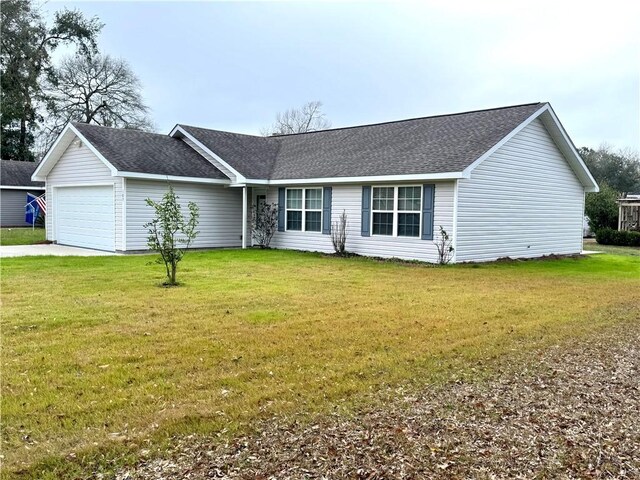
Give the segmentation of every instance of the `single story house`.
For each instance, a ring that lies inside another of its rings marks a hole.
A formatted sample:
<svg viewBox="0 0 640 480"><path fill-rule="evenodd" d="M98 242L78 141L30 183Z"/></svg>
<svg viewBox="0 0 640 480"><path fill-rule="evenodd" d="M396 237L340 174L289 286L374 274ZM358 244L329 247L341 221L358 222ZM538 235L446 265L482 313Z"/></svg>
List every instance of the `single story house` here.
<svg viewBox="0 0 640 480"><path fill-rule="evenodd" d="M145 198L160 199L171 183L182 202L195 201L200 208L200 234L193 246L198 248L251 246L250 207L261 202L278 203L278 230L271 243L276 248L332 252L331 227L345 211L348 219L347 250L358 254L436 262L439 225L453 237L454 262L487 261L503 257L534 257L551 254L576 254L582 250L582 229L585 192L598 192L598 187L548 102L506 107L289 135L261 137L195 127L179 124L167 135L73 123L66 127L32 176L35 181L45 181L48 201L47 238L62 244L125 252L145 250L147 233L143 225L153 216Z"/></svg>
<svg viewBox="0 0 640 480"><path fill-rule="evenodd" d="M27 203L27 193L31 194L35 196L39 196L43 194L45 190L44 182L38 181L33 181L31 178L37 166L35 162L24 162L20 161L0 160L0 226L5 227L24 227L32 225L25 222L25 207Z"/></svg>

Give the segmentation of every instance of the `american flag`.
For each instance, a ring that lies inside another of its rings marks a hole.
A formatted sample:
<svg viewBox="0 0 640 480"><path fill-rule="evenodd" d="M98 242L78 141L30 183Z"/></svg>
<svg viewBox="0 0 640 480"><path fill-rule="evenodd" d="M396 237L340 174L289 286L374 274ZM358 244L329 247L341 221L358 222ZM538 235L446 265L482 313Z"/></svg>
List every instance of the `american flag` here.
<svg viewBox="0 0 640 480"><path fill-rule="evenodd" d="M36 202L40 208L43 213L46 214L46 204L45 195L43 194L35 199Z"/></svg>

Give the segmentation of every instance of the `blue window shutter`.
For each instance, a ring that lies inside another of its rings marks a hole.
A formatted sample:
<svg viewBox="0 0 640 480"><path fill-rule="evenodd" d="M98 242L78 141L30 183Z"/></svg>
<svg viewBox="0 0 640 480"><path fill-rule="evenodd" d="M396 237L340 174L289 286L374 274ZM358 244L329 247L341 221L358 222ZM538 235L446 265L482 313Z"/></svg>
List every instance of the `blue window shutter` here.
<svg viewBox="0 0 640 480"><path fill-rule="evenodd" d="M283 186L278 189L278 231L282 232L285 231L285 207L286 197L285 199L286 190Z"/></svg>
<svg viewBox="0 0 640 480"><path fill-rule="evenodd" d="M332 195L332 187L324 187L323 192L323 202L322 225L322 234L330 234L331 230L331 217Z"/></svg>
<svg viewBox="0 0 640 480"><path fill-rule="evenodd" d="M422 206L423 204L422 213L423 218L422 227L422 240L433 240L434 214L435 188L435 184L425 184L423 187L423 199Z"/></svg>
<svg viewBox="0 0 640 480"><path fill-rule="evenodd" d="M371 186L362 186L362 200L361 223L361 236L366 237L370 236L370 224L371 202Z"/></svg>

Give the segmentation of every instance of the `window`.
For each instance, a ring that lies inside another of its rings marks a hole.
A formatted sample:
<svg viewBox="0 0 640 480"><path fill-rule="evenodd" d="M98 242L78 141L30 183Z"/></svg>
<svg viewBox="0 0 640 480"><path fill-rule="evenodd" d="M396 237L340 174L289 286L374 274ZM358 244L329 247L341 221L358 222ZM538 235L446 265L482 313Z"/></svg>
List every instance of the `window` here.
<svg viewBox="0 0 640 480"><path fill-rule="evenodd" d="M298 231L321 232L322 222L322 188L308 188L304 189L300 188L291 188L286 191L286 230Z"/></svg>
<svg viewBox="0 0 640 480"><path fill-rule="evenodd" d="M372 235L378 235L412 237L420 237L421 215L422 190L420 186L399 186L394 187L372 187Z"/></svg>
<svg viewBox="0 0 640 480"><path fill-rule="evenodd" d="M373 187L373 202L372 206L373 216L373 226L372 233L375 235L393 235L394 197L394 187Z"/></svg>

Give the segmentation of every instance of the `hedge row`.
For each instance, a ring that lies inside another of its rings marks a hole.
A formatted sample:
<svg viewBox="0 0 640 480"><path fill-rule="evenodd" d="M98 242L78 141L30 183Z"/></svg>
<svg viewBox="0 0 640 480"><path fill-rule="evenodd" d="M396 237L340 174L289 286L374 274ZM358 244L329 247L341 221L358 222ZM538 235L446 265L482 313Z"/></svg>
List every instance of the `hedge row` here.
<svg viewBox="0 0 640 480"><path fill-rule="evenodd" d="M630 231L619 231L609 228L603 228L596 231L596 239L597 243L605 245L612 245L623 246L640 247L640 232Z"/></svg>

